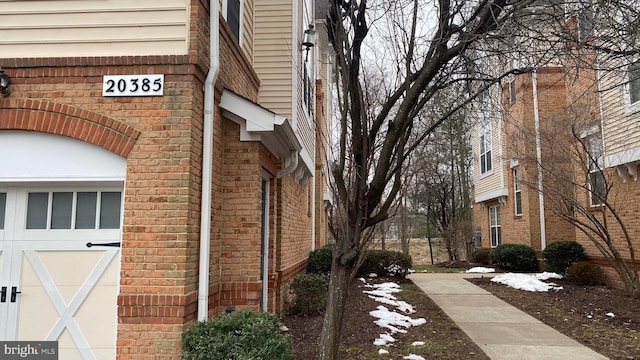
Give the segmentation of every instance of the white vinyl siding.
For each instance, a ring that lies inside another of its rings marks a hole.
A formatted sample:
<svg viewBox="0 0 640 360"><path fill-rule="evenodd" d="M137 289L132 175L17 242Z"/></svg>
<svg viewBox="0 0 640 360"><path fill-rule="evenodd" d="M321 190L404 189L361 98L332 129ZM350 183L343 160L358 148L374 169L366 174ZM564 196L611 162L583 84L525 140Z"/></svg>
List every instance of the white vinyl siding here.
<svg viewBox="0 0 640 360"><path fill-rule="evenodd" d="M188 54L188 26L189 16L187 3L183 0L131 1L123 0L41 0L29 1L10 0L2 2L0 9L0 46L3 50L0 57L58 57L93 56L177 55Z"/></svg>
<svg viewBox="0 0 640 360"><path fill-rule="evenodd" d="M628 66L621 64L607 64L607 68L616 66L624 70L601 74L600 97L602 111L604 154L608 160L604 165L608 167L617 164L640 159L636 156L629 158L624 152L640 147L640 102L632 103L631 91L640 86L638 82L631 84L629 76ZM633 74L634 67L631 68Z"/></svg>

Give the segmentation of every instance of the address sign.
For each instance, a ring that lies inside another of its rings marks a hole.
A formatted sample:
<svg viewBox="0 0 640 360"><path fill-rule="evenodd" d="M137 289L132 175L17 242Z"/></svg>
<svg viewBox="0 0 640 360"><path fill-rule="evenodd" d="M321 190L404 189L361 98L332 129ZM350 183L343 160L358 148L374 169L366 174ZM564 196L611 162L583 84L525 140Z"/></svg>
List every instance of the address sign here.
<svg viewBox="0 0 640 360"><path fill-rule="evenodd" d="M103 96L110 97L137 96L163 96L164 92L164 74L155 74L150 75L125 75L103 76Z"/></svg>

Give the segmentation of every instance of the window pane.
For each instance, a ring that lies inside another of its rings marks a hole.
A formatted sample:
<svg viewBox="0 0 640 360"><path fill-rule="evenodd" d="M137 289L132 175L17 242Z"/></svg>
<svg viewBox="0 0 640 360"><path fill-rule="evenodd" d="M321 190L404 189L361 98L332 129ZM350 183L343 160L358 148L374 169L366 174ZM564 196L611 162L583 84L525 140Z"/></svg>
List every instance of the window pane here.
<svg viewBox="0 0 640 360"><path fill-rule="evenodd" d="M102 192L101 195L100 218L100 229L116 229L120 228L120 219L121 197L121 192Z"/></svg>
<svg viewBox="0 0 640 360"><path fill-rule="evenodd" d="M521 192L519 191L515 193L515 201L516 213L517 215L521 215L522 213L522 201Z"/></svg>
<svg viewBox="0 0 640 360"><path fill-rule="evenodd" d="M6 213L5 209L6 205L6 193L0 193L0 229L4 229L5 217L5 213Z"/></svg>
<svg viewBox="0 0 640 360"><path fill-rule="evenodd" d="M236 38L239 42L240 36L240 0L228 0L227 5L227 22Z"/></svg>
<svg viewBox="0 0 640 360"><path fill-rule="evenodd" d="M76 219L75 229L95 229L96 214L97 192L77 192Z"/></svg>
<svg viewBox="0 0 640 360"><path fill-rule="evenodd" d="M486 171L488 171L492 170L492 164L491 151L488 151L486 154Z"/></svg>
<svg viewBox="0 0 640 360"><path fill-rule="evenodd" d="M591 205L601 205L606 197L606 186L604 176L601 171L597 171L589 174L590 185L591 195L590 193L591 201Z"/></svg>
<svg viewBox="0 0 640 360"><path fill-rule="evenodd" d="M28 197L27 216L27 222L26 229L46 229L47 227L48 198L49 193L43 192L45 193L29 193Z"/></svg>
<svg viewBox="0 0 640 360"><path fill-rule="evenodd" d="M630 102L632 105L640 101L640 61L629 66L628 73L629 71L629 82Z"/></svg>
<svg viewBox="0 0 640 360"><path fill-rule="evenodd" d="M52 208L51 225L51 229L70 229L71 227L72 206L73 198L73 192L53 192Z"/></svg>

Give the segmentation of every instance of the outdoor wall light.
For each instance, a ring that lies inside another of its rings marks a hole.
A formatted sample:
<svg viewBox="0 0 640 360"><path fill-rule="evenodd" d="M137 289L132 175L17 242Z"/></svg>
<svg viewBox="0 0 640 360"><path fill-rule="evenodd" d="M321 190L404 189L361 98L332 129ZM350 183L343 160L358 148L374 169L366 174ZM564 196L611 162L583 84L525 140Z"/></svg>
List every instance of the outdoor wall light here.
<svg viewBox="0 0 640 360"><path fill-rule="evenodd" d="M0 97L6 97L10 95L11 91L9 87L10 79L11 79L9 75L5 74L4 70L0 67Z"/></svg>
<svg viewBox="0 0 640 360"><path fill-rule="evenodd" d="M302 42L302 46L306 51L305 58L305 62L307 61L308 55L310 49L315 46L315 38L316 32L313 25L311 24L310 24L308 29L304 31L303 41Z"/></svg>

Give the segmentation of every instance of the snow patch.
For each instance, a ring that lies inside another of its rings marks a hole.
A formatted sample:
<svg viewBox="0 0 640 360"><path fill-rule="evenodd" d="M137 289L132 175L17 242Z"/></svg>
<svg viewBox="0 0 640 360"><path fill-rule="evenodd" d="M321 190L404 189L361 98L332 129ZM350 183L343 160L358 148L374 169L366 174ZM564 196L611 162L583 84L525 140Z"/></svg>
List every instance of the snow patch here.
<svg viewBox="0 0 640 360"><path fill-rule="evenodd" d="M546 283L537 277L541 277L542 279L557 278L553 275L560 276L553 273L546 273L530 275L528 274L520 274L508 273L506 274L498 275L491 279L492 282L500 283L517 289L534 292L546 292L549 290L560 290L563 288L552 283Z"/></svg>
<svg viewBox="0 0 640 360"><path fill-rule="evenodd" d="M412 360L425 360L425 358L421 356L413 354L408 355L410 356L404 356L403 359Z"/></svg>
<svg viewBox="0 0 640 360"><path fill-rule="evenodd" d="M494 273L495 271L495 269L493 268L481 267L474 267L465 271L465 273Z"/></svg>
<svg viewBox="0 0 640 360"><path fill-rule="evenodd" d="M425 342L421 341L414 341L412 344L412 346L424 346L425 344Z"/></svg>

